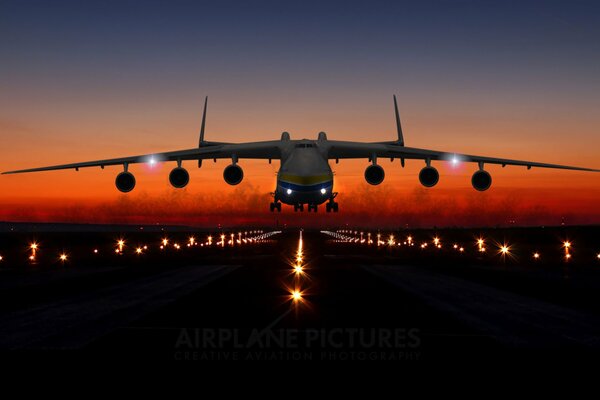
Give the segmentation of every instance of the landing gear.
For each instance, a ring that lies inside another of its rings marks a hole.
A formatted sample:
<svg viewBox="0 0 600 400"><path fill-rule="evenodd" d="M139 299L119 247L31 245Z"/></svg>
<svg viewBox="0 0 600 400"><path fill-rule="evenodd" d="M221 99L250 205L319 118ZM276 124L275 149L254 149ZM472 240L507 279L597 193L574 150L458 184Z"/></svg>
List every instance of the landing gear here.
<svg viewBox="0 0 600 400"><path fill-rule="evenodd" d="M302 204L295 204L294 206L294 210L295 212L299 211L303 212L304 210L304 205Z"/></svg>
<svg viewBox="0 0 600 400"><path fill-rule="evenodd" d="M317 207L319 207L315 204L308 204L308 212L314 211L316 213L317 211Z"/></svg>
<svg viewBox="0 0 600 400"><path fill-rule="evenodd" d="M334 200L337 195L335 192L326 205L326 210L327 212L331 212L332 211L337 213L339 209L338 207L338 203Z"/></svg>
<svg viewBox="0 0 600 400"><path fill-rule="evenodd" d="M334 200L330 200L326 205L326 210L328 213L332 211L337 213L339 209L338 207L338 203L333 201Z"/></svg>
<svg viewBox="0 0 600 400"><path fill-rule="evenodd" d="M277 201L275 202L271 202L270 205L270 211L273 212L276 210L279 212L281 212L281 202Z"/></svg>

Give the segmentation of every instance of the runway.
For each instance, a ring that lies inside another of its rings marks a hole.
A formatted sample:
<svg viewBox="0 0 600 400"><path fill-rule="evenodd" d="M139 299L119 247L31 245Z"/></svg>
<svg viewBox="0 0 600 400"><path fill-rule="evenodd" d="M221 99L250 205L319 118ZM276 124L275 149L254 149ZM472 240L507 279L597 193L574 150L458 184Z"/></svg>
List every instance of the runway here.
<svg viewBox="0 0 600 400"><path fill-rule="evenodd" d="M388 361L412 364L416 363L522 359L532 360L590 358L597 357L600 346L600 317L597 307L599 278L596 272L571 271L569 275L514 265L509 268L447 263L443 258L419 259L388 252L368 252L343 244L332 244L326 235L316 232L304 232L302 244L302 272L294 272L293 267L299 246L299 231L291 230L274 237L275 242L226 255L227 248L208 257L192 256L171 263L157 262L147 267L141 264L77 269L10 274L3 275L0 315L0 352L9 358L66 356L80 359L184 362L193 363L271 360L300 361Z"/></svg>
<svg viewBox="0 0 600 400"><path fill-rule="evenodd" d="M53 350L82 348L94 340L119 327L130 323L140 316L159 309L233 270L236 266L190 266L143 277L124 283L113 283L108 286L69 296L32 307L4 313L0 316L0 348L11 350L21 349L34 350Z"/></svg>
<svg viewBox="0 0 600 400"><path fill-rule="evenodd" d="M592 313L554 304L534 298L513 293L463 279L437 273L412 266L395 266L376 265L362 267L392 283L401 290L414 296L429 306L463 322L483 335L488 336L502 345L512 349L555 349L576 348L580 350L600 348L600 317Z"/></svg>

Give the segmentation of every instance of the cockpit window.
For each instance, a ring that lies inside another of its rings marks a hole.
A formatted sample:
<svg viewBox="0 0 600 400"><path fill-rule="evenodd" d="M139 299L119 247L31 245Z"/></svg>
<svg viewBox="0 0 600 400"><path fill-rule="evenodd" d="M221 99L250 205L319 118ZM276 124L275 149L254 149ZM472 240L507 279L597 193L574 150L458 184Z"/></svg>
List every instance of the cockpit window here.
<svg viewBox="0 0 600 400"><path fill-rule="evenodd" d="M311 148L315 147L314 144L310 143L303 143L299 144L297 144L296 143L295 148Z"/></svg>

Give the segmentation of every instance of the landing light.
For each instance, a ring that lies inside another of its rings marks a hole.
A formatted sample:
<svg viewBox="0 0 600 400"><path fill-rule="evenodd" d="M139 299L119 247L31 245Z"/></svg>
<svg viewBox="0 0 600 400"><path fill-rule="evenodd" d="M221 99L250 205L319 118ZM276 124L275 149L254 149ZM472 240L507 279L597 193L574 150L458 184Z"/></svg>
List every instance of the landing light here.
<svg viewBox="0 0 600 400"><path fill-rule="evenodd" d="M292 191L291 189L287 189L286 193L289 195L293 192Z"/></svg>
<svg viewBox="0 0 600 400"><path fill-rule="evenodd" d="M322 195L326 194L327 190L326 192L326 189L323 188L320 190L321 194L324 194Z"/></svg>

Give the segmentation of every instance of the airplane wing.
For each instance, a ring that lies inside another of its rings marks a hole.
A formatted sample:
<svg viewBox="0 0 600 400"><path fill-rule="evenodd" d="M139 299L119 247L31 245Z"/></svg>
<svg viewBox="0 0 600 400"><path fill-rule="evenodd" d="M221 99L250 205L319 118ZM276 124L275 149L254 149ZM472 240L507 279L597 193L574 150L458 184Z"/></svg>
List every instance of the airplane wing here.
<svg viewBox="0 0 600 400"><path fill-rule="evenodd" d="M600 172L600 170L596 169L578 167L518 160L507 159L447 152L416 148L406 147L394 142L366 143L343 141L327 141L329 159L382 158L416 159L428 161L439 160L461 162L473 162L482 164L498 164L503 166L510 165L532 167L561 169L585 171Z"/></svg>
<svg viewBox="0 0 600 400"><path fill-rule="evenodd" d="M278 145L280 141L265 141L263 142L253 142L236 144L205 142L205 147L196 148L167 152L140 155L109 159L66 164L20 170L3 172L2 174L12 174L66 169L76 169L88 167L102 167L116 165L128 165L138 163L153 163L157 162L232 158L240 159L244 158L249 159L278 159L282 156Z"/></svg>

